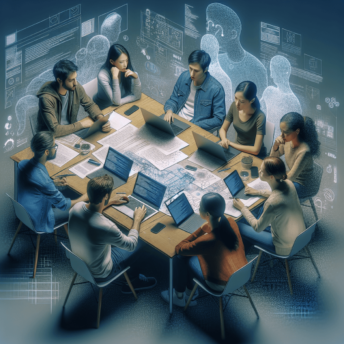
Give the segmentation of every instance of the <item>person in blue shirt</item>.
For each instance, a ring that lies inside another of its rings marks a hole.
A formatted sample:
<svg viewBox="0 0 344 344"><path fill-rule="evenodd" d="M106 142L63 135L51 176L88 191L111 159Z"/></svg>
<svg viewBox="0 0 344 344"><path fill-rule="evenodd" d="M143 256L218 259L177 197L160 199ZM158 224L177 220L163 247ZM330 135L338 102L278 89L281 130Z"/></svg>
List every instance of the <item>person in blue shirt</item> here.
<svg viewBox="0 0 344 344"><path fill-rule="evenodd" d="M26 210L31 218L36 231L41 232L52 233L55 227L68 221L69 213L69 209L74 206L77 202L88 202L88 197L86 193L74 201L65 197L57 188L57 186L66 186L67 182L65 178L52 180L49 176L48 172L45 166L46 162L55 158L57 152L58 146L55 142L53 132L41 131L34 136L31 141L31 149L35 156L29 160L23 160L18 165L18 201Z"/></svg>
<svg viewBox="0 0 344 344"><path fill-rule="evenodd" d="M202 50L195 50L190 55L188 59L189 66L189 70L182 73L178 79L171 96L166 102L164 108L165 114L164 119L170 123L173 121L173 113L177 114L182 117L204 129L210 131L222 125L226 115L225 100L225 93L221 84L213 77L209 74L208 70L211 60L209 54Z"/></svg>

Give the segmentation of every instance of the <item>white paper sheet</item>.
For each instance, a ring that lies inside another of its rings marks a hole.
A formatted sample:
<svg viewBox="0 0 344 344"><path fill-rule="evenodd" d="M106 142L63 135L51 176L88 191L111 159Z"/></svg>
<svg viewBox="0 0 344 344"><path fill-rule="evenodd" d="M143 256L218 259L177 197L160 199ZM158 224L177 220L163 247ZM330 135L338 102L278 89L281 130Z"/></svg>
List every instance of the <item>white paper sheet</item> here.
<svg viewBox="0 0 344 344"><path fill-rule="evenodd" d="M110 115L109 119L111 127L112 128L118 131L119 130L131 122L131 120L121 115L114 111L110 114Z"/></svg>
<svg viewBox="0 0 344 344"><path fill-rule="evenodd" d="M77 156L79 153L67 147L60 143L59 143L56 156L55 159L48 161L51 162L53 164L59 166L57 167L61 167L68 162Z"/></svg>
<svg viewBox="0 0 344 344"><path fill-rule="evenodd" d="M89 159L87 158L78 164L69 169L70 171L74 173L82 179L84 179L87 175L96 171L97 170L102 168L103 167L103 163L99 166L92 164L88 162Z"/></svg>
<svg viewBox="0 0 344 344"><path fill-rule="evenodd" d="M211 171L213 171L221 166L226 162L213 156L204 151L200 150L198 150L194 152L194 153L188 160L197 164Z"/></svg>
<svg viewBox="0 0 344 344"><path fill-rule="evenodd" d="M234 217L238 217L241 216L242 212L235 208L234 209L233 203L233 199L228 199L230 200L226 200L226 205L225 214L227 214ZM259 197L253 197L246 200L241 199L241 200L246 207L248 207L250 206L260 199Z"/></svg>
<svg viewBox="0 0 344 344"><path fill-rule="evenodd" d="M259 178L258 178L252 182L248 184L247 185L255 189L256 190L267 190L271 191L271 189L270 185L266 182L263 181Z"/></svg>
<svg viewBox="0 0 344 344"><path fill-rule="evenodd" d="M86 141L81 139L80 137L74 134L68 134L70 135L63 136L56 139L56 142L60 144L63 144L68 145L72 147L74 147L75 144L79 142L80 146L84 143L90 144L91 148L89 149L91 150L95 149L95 146L89 142Z"/></svg>
<svg viewBox="0 0 344 344"><path fill-rule="evenodd" d="M208 169L199 169L193 173L193 178L194 176L195 180L193 183L203 189L204 189L222 179L220 178L207 170Z"/></svg>

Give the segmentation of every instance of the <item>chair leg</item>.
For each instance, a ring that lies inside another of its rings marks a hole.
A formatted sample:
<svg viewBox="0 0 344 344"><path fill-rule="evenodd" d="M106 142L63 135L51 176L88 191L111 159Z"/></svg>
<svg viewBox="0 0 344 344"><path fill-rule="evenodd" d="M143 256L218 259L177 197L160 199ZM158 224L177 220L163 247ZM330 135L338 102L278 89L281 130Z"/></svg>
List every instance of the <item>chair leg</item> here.
<svg viewBox="0 0 344 344"><path fill-rule="evenodd" d="M65 232L66 230L67 237L69 237L68 226L68 224L65 224L64 226Z"/></svg>
<svg viewBox="0 0 344 344"><path fill-rule="evenodd" d="M316 219L317 221L318 219L316 208L314 202L312 198L309 198L310 203L315 217Z"/></svg>
<svg viewBox="0 0 344 344"><path fill-rule="evenodd" d="M305 248L310 258L317 273L320 278L320 274L318 269L312 256L308 247L306 246Z"/></svg>
<svg viewBox="0 0 344 344"><path fill-rule="evenodd" d="M99 328L100 320L101 309L102 297L102 292L103 288L100 288L99 293L98 307L97 318L97 328Z"/></svg>
<svg viewBox="0 0 344 344"><path fill-rule="evenodd" d="M68 299L72 288L74 284L75 280L77 276L77 273L74 274L74 275L68 291L64 302L63 307L64 308Z"/></svg>
<svg viewBox="0 0 344 344"><path fill-rule="evenodd" d="M133 294L136 300L137 300L137 295L128 276L126 271L125 273L124 271L124 276L129 286L129 287Z"/></svg>
<svg viewBox="0 0 344 344"><path fill-rule="evenodd" d="M225 334L224 321L223 310L223 306L222 297L219 297L219 304L220 316L221 332L221 337L223 341L225 338Z"/></svg>
<svg viewBox="0 0 344 344"><path fill-rule="evenodd" d="M259 315L253 302L247 289L245 285L243 285L243 287L250 302L256 314L257 318L259 318Z"/></svg>
<svg viewBox="0 0 344 344"><path fill-rule="evenodd" d="M288 264L287 259L285 259L285 263L287 275L289 288L290 290L290 294L293 295L292 285L291 282L289 268Z"/></svg>
<svg viewBox="0 0 344 344"><path fill-rule="evenodd" d="M254 271L253 275L251 279L251 281L252 283L255 277L258 266L262 255L262 251L260 251L259 254L256 265Z"/></svg>
<svg viewBox="0 0 344 344"><path fill-rule="evenodd" d="M57 227L56 229L55 227L54 232L55 243L57 243Z"/></svg>
<svg viewBox="0 0 344 344"><path fill-rule="evenodd" d="M20 222L17 229L13 239L10 247L8 253L9 256L10 254L10 252L17 236L22 226L22 222L20 220Z"/></svg>
<svg viewBox="0 0 344 344"><path fill-rule="evenodd" d="M193 297L194 293L195 293L198 286L198 285L199 284L195 283L194 287L185 306L184 309L185 312L188 307Z"/></svg>
<svg viewBox="0 0 344 344"><path fill-rule="evenodd" d="M35 278L37 266L38 260L39 249L40 241L40 234L38 234L37 237L36 247L35 258L34 269L33 278Z"/></svg>

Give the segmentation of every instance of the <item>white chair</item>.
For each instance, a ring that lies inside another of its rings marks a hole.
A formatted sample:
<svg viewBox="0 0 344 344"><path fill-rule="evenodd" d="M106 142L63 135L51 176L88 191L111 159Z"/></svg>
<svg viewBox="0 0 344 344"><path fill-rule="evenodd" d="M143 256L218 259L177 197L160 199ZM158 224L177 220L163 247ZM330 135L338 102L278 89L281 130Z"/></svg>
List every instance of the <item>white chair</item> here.
<svg viewBox="0 0 344 344"><path fill-rule="evenodd" d="M259 318L259 315L252 300L248 291L245 286L245 282L246 284L250 278L253 264L257 257L251 260L251 261L231 275L227 283L223 292L215 292L206 285L194 278L195 285L185 306L184 311L187 309L198 286L199 286L208 293L214 296L219 298L220 321L221 325L221 336L224 341L225 337L225 333L223 311L223 307L222 296L230 294L236 295L232 293L241 287L243 287L248 298L258 318Z"/></svg>
<svg viewBox="0 0 344 344"><path fill-rule="evenodd" d="M17 236L22 226L22 224L26 225L26 226L37 234L35 257L34 267L33 278L35 278L37 266L39 250L40 241L40 237L42 234L46 234L46 232L40 232L36 231L31 219L25 208L11 197L7 194L6 194L11 200L13 205L16 216L20 221L19 225L15 234L8 252L8 255L10 255L10 252ZM54 228L55 238L56 243L57 241L57 228L58 228L63 225L66 231L66 232L68 236L68 220L67 222L59 224Z"/></svg>
<svg viewBox="0 0 344 344"><path fill-rule="evenodd" d="M114 276L107 279L103 279L106 281L99 282L94 278L87 265L83 260L76 255L70 250L61 242L61 244L65 249L67 258L69 258L72 267L75 272L64 302L63 307L64 308L66 304L75 281L78 274L91 283L100 288L99 291L98 307L97 318L97 323L96 327L99 328L101 311L102 295L103 287L105 287L111 283L123 274L136 300L137 300L137 296L135 291L128 276L126 271L130 268L129 266L122 270Z"/></svg>
<svg viewBox="0 0 344 344"><path fill-rule="evenodd" d="M263 252L264 252L274 257L284 259L285 261L286 270L290 292L291 296L293 293L290 276L289 272L288 259L295 255L304 248L310 256L301 258L310 258L317 273L320 278L320 274L312 256L307 246L311 239L318 221L315 222L315 223L300 234L296 238L291 251L289 255L285 256L279 255L262 248L256 244L254 247L260 250L256 266L252 277L251 282L253 282L260 260Z"/></svg>
<svg viewBox="0 0 344 344"><path fill-rule="evenodd" d="M82 85L87 95L93 100L94 94L95 96L98 92L98 81L96 77L95 79L94 79L83 85Z"/></svg>
<svg viewBox="0 0 344 344"><path fill-rule="evenodd" d="M268 157L270 154L271 148L273 144L274 133L275 131L275 126L272 122L266 121L266 133L263 140L264 145L266 148L266 153Z"/></svg>

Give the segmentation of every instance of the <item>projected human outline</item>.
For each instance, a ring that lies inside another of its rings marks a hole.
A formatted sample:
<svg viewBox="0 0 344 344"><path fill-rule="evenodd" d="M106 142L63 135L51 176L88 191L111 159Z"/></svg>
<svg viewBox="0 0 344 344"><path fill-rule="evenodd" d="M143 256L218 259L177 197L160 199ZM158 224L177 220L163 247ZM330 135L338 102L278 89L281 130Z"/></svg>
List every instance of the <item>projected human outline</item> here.
<svg viewBox="0 0 344 344"><path fill-rule="evenodd" d="M289 112L296 112L302 114L302 111L300 103L298 99L290 88L289 80L291 72L291 66L289 61L284 56L276 55L271 59L270 64L271 77L276 85L277 87L273 86L269 86L266 88L260 101L262 110L266 115L267 120L275 125L275 130L274 139L281 134L280 127L280 120L282 116Z"/></svg>
<svg viewBox="0 0 344 344"><path fill-rule="evenodd" d="M233 100L232 89L232 83L229 77L224 71L221 66L218 59L219 49L219 45L218 41L214 35L207 34L202 37L201 42L201 49L205 51L210 55L211 61L209 68L209 72L216 80L220 82L223 87L225 94L226 113L227 113L231 104Z"/></svg>
<svg viewBox="0 0 344 344"><path fill-rule="evenodd" d="M244 50L240 42L241 26L241 21L235 12L229 7L219 3L211 3L206 10L206 29L207 33L213 34L219 42L221 54L219 54L219 61L222 68L229 77L234 88L241 82L247 80L254 82L257 87L257 94L260 99L268 84L267 79L267 72L265 67L258 59L248 52Z"/></svg>
<svg viewBox="0 0 344 344"><path fill-rule="evenodd" d="M101 26L101 35L105 36L109 41L111 45L117 42L120 34L121 32L121 26L122 18L118 13L114 12L110 14L109 14L104 21Z"/></svg>

